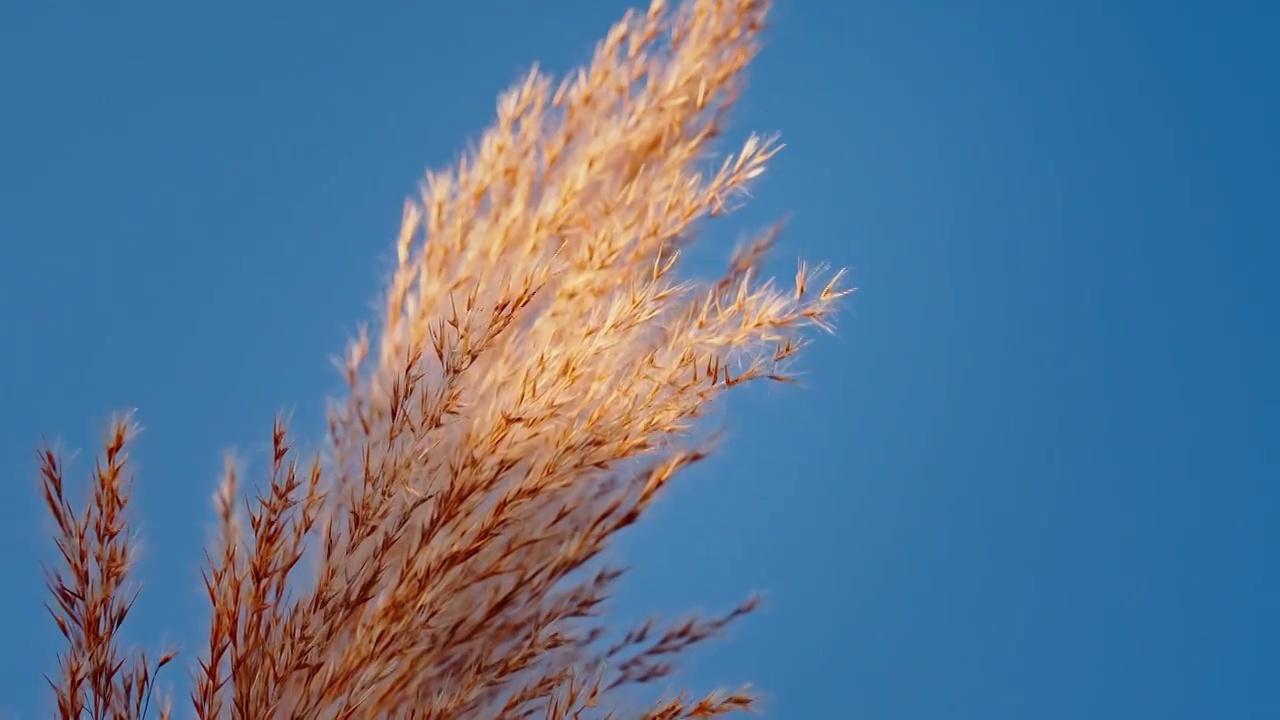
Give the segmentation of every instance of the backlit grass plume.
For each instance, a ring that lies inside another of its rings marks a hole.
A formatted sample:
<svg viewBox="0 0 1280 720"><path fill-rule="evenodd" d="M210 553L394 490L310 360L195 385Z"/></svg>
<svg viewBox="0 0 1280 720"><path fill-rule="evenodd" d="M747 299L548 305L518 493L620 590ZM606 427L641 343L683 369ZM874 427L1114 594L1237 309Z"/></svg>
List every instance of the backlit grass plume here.
<svg viewBox="0 0 1280 720"><path fill-rule="evenodd" d="M786 290L758 280L754 271L773 233L739 250L718 282L678 281L681 248L693 240L695 226L728 212L780 146L752 136L732 156L707 164L713 142L757 48L768 3L761 0L695 0L670 11L661 0L613 26L587 66L558 83L536 72L499 99L496 122L452 171L428 174L419 198L406 204L380 321L350 344L343 363L349 390L331 409L325 453L311 462L296 458L282 422L276 425L267 482L251 502L241 503L243 480L230 465L215 496L219 535L208 553L209 634L191 681L191 711L197 718L451 718L706 717L751 707L746 692L673 696L646 709L624 706L618 690L667 678L677 656L752 608L750 600L722 617L619 630L605 626L600 611L620 574L599 561L614 534L635 522L675 475L704 456L690 430L724 391L752 380L786 380L779 365L797 353L806 326L826 327L840 275L820 279L803 266ZM145 714L157 669L173 659L129 655L119 647L118 632L132 602L127 575L134 552L126 511L128 418L112 425L86 508L77 511L65 496L62 463L54 452L41 451L44 485L61 555L49 574L53 614L68 643L52 682L61 718L139 718Z"/></svg>

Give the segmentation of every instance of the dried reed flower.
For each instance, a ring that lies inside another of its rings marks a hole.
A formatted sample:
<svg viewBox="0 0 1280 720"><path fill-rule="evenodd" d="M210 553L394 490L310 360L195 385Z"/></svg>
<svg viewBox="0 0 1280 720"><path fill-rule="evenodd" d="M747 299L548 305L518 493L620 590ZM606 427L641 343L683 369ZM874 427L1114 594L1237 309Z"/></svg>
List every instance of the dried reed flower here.
<svg viewBox="0 0 1280 720"><path fill-rule="evenodd" d="M828 327L828 313L841 295L838 272L814 293L815 272L802 264L790 292L756 280L756 267L775 237L772 231L735 254L722 278L706 285L675 279L681 253L699 221L725 214L781 146L755 135L717 167L700 167L741 87L742 72L757 51L768 3L763 0L693 0L673 10L654 0L647 13L631 13L611 29L587 66L557 85L537 71L499 99L497 121L452 172L428 174L419 199L407 203L377 333L361 332L341 363L350 391L331 408L325 456L300 464L281 421L275 425L267 484L242 516L236 509L242 480L229 464L216 498L219 534L204 574L211 610L210 633L190 693L197 718L573 718L603 716L621 688L667 678L676 658L754 607L750 600L723 617L635 627L611 644L598 612L621 573L599 561L613 534L635 522L676 473L706 456L689 431L723 391L759 379L788 380L779 367L800 349L805 326ZM61 464L54 452L42 452L44 485L65 569L50 574L57 623L69 642L54 687L61 718L142 718L157 668L173 659L122 661L115 637L133 599L124 586L132 549L125 531L124 451L129 424L113 424L87 509L78 515L64 496ZM753 707L753 696L740 692L694 697L682 694L631 714L641 718L703 718Z"/></svg>

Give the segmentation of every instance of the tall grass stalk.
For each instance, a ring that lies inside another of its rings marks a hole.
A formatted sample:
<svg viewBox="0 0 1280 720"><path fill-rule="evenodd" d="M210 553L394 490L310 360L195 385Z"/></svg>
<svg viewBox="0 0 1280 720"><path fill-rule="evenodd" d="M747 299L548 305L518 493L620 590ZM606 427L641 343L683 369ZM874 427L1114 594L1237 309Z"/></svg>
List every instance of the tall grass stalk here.
<svg viewBox="0 0 1280 720"><path fill-rule="evenodd" d="M342 365L348 389L331 407L323 455L298 457L283 422L276 422L266 480L256 494L230 463L216 493L217 537L207 551L208 639L193 665L189 712L198 718L505 718L704 717L753 708L749 692L673 695L644 710L620 705L620 692L669 677L675 659L754 607L751 599L723 616L618 630L600 612L621 574L600 556L618 532L635 523L674 477L707 454L691 431L724 392L754 381L788 381L782 366L801 349L806 327L825 328L841 289L839 272L826 277L802 263L789 289L758 279L757 266L774 239L772 230L736 252L718 281L678 280L682 252L705 222L730 212L781 145L754 135L720 162L706 163L758 46L768 4L763 0L693 0L673 9L656 0L647 12L630 13L611 29L587 65L558 83L536 71L499 98L496 122L452 170L427 174L419 197L406 203L381 316L349 344ZM50 610L67 643L51 680L59 718L143 718L158 675L177 653L153 657L121 648L120 631L136 595L128 573L137 550L128 514L130 417L110 425L88 502L79 508L66 496L63 461L47 447L40 452L44 494L56 525L57 561L49 568Z"/></svg>

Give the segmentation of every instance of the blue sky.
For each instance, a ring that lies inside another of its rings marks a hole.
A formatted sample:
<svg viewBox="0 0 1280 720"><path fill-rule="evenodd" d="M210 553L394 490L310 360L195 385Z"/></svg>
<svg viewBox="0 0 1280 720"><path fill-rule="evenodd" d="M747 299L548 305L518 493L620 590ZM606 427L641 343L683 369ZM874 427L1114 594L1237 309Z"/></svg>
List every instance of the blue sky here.
<svg viewBox="0 0 1280 720"><path fill-rule="evenodd" d="M793 218L774 267L786 274L796 254L848 266L858 287L835 338L824 338L802 364L808 388L750 392L729 403L723 454L691 474L620 548L634 567L620 610L725 608L755 588L768 592L767 608L692 663L684 679L699 689L750 680L762 689L773 718L1280 718L1280 494L1276 456L1278 351L1273 316L1277 229L1275 12L1260 2L998 2L781 0L736 127L781 132L788 145L741 218L743 230L790 212ZM52 552L37 497L32 447L43 432L89 452L112 411L139 408L137 504L146 545L133 637L153 647L176 641L195 651L203 610L197 565L223 449L262 450L276 410L295 410L301 430L318 431L323 398L340 387L327 361L372 306L403 201L425 168L445 166L492 118L494 97L536 60L555 72L576 64L628 4L617 0L356 3L234 0L199 4L138 0L129 3L9 2L0 13L0 466L1 471L0 717L47 718L52 705L39 673L53 671L56 631L44 612L38 559ZM708 236L726 251L736 233Z"/></svg>

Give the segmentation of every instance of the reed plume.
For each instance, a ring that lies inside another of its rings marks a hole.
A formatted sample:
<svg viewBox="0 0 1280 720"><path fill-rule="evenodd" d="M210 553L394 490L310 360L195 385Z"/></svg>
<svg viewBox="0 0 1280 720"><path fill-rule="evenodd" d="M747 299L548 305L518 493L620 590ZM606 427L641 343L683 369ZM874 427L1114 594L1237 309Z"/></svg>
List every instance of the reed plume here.
<svg viewBox="0 0 1280 720"><path fill-rule="evenodd" d="M806 327L827 328L841 279L801 264L790 289L759 279L757 267L776 234L771 230L736 252L718 281L680 280L681 251L708 220L730 212L781 145L754 135L721 162L706 164L758 46L768 4L763 0L692 0L672 10L655 0L646 12L631 12L610 30L589 63L557 84L537 70L499 99L496 122L451 171L427 174L419 197L406 203L381 316L351 342L341 362L348 392L331 406L324 453L304 459L294 450L283 420L276 422L266 480L251 501L239 502L250 485L230 463L214 497L218 531L203 572L210 606L209 632L191 681L191 712L197 718L451 718L708 717L754 707L748 691L668 697L649 707L626 708L619 693L669 677L679 656L753 608L751 600L721 616L614 631L601 612L621 573L600 557L615 534L634 523L675 475L707 454L693 431L724 391L758 380L787 381L784 366L801 348ZM125 654L117 638L132 601L127 574L134 551L126 513L128 417L112 424L88 504L78 512L65 496L62 464L56 452L41 450L45 494L56 524L60 559L49 573L53 615L68 642L52 684L61 718L142 718L159 668L174 658Z"/></svg>

